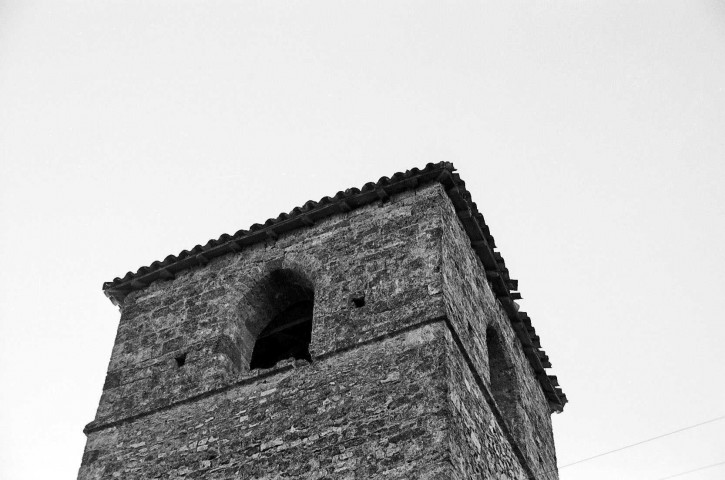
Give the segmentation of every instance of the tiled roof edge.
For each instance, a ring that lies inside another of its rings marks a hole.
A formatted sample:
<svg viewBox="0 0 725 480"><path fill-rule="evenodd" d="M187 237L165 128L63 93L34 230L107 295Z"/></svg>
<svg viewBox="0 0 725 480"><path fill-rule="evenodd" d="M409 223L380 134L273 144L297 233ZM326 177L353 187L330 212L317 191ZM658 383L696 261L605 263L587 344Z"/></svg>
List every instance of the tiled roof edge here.
<svg viewBox="0 0 725 480"><path fill-rule="evenodd" d="M282 233L313 225L317 221L336 214L350 211L376 201L385 201L392 195L435 181L441 183L450 199L476 253L484 266L490 286L508 316L550 405L552 411L561 412L568 400L558 385L557 378L546 374L545 368L551 367L548 357L541 348L540 341L527 314L518 311L518 305L513 301L522 298L518 291L518 281L511 279L503 258L500 253L494 251L495 243L483 218L452 163L448 162L428 163L423 169L414 169L396 173L391 177L382 177L376 182L368 182L360 189L352 188L339 192L332 197L324 197L318 202L310 201L261 224L254 224L247 230L239 230L234 235L223 234L217 239L209 240L204 246L198 245L175 256L170 254L162 261L158 261L103 284L104 293L115 305L119 305L128 293L144 288L154 281L161 279L171 279L181 271L208 263L213 258L239 251L245 247L269 239L275 239Z"/></svg>

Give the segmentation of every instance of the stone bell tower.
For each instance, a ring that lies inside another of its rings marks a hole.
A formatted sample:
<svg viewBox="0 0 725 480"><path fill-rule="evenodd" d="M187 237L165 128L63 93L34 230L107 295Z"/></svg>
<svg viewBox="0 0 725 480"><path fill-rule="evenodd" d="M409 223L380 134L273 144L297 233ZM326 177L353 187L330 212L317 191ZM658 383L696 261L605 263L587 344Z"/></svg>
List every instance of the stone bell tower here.
<svg viewBox="0 0 725 480"><path fill-rule="evenodd" d="M568 400L545 370L550 365L528 316L517 308L517 281L512 279L481 215L451 163L439 163L393 175L304 205L278 217L196 247L104 284L104 292L122 312L96 419L86 426L87 441L78 479L462 479L558 479L550 413L561 411Z"/></svg>

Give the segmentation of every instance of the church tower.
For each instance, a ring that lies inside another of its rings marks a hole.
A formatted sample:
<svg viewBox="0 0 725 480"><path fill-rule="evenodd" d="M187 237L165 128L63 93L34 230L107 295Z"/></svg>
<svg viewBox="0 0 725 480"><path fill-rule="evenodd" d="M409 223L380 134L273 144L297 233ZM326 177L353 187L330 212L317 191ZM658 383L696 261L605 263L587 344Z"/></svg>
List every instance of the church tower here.
<svg viewBox="0 0 725 480"><path fill-rule="evenodd" d="M483 218L451 163L438 163L400 173L314 201L265 222L209 242L104 284L104 292L122 313L96 418L85 427L87 441L78 479L134 479L558 479L550 414L561 411L567 401L555 378L544 371L551 366L527 315L514 302L521 298Z"/></svg>

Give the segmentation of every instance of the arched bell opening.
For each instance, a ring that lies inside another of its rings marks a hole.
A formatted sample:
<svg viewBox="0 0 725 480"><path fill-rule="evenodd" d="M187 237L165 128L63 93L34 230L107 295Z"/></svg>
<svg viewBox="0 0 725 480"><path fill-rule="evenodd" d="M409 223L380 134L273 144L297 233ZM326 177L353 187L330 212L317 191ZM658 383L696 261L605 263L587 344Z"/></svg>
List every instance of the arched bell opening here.
<svg viewBox="0 0 725 480"><path fill-rule="evenodd" d="M314 291L310 282L303 276L291 270L281 269L271 273L257 291L257 298L262 300L257 316L250 323L247 328L255 337L249 365L250 370L270 368L284 359L312 360L309 350L311 339L314 302Z"/></svg>
<svg viewBox="0 0 725 480"><path fill-rule="evenodd" d="M313 301L309 300L295 303L275 316L259 335L255 343L250 364L250 369L263 368L270 368L280 361L288 358L301 359L311 361L309 346L311 339L313 308Z"/></svg>

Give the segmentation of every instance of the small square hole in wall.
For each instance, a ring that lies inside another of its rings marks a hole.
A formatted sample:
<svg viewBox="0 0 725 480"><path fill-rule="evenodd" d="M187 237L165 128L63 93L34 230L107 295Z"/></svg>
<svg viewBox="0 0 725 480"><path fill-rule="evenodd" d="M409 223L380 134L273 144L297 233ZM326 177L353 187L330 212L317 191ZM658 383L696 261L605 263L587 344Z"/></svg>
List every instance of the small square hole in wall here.
<svg viewBox="0 0 725 480"><path fill-rule="evenodd" d="M175 359L177 367L181 368L182 367L185 365L186 361L187 354L185 353L175 357Z"/></svg>
<svg viewBox="0 0 725 480"><path fill-rule="evenodd" d="M351 301L355 308L359 308L364 306L365 304L365 297L364 295L360 295L351 298Z"/></svg>

